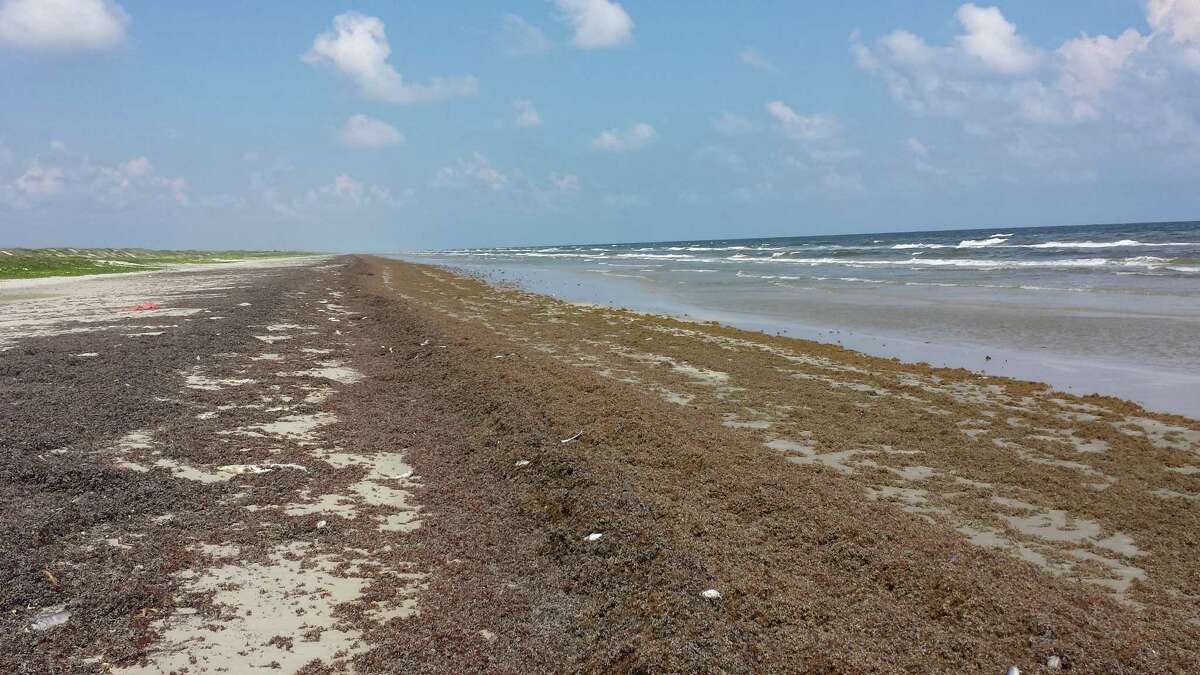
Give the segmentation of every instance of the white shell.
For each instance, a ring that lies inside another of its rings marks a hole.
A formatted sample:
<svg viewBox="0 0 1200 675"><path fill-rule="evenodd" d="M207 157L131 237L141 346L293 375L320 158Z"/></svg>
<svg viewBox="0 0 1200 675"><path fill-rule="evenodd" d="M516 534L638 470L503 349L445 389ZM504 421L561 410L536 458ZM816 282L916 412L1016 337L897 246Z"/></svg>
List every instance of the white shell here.
<svg viewBox="0 0 1200 675"><path fill-rule="evenodd" d="M585 541L589 542L593 542L597 541L601 539L603 534L596 532L590 534L585 537Z"/></svg>
<svg viewBox="0 0 1200 675"><path fill-rule="evenodd" d="M712 600L713 599L721 599L721 594L718 590L714 589L707 589L701 593L702 597Z"/></svg>

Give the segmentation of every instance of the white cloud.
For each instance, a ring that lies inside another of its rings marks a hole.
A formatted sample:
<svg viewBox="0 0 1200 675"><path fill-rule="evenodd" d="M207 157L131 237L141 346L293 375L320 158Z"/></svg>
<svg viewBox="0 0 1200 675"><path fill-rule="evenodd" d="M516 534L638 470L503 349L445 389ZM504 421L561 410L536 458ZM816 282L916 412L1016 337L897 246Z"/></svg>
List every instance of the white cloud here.
<svg viewBox="0 0 1200 675"><path fill-rule="evenodd" d="M550 41L539 28L531 24L518 15L508 14L502 18L499 46L502 53L508 56L517 57L534 57L544 55L552 49L552 45Z"/></svg>
<svg viewBox="0 0 1200 675"><path fill-rule="evenodd" d="M1017 35L1015 25L1006 20L997 7L982 8L969 3L961 6L957 12L957 17L966 32L955 39L963 52L976 58L989 68L1000 73L1011 74L1027 72L1036 66L1040 57L1039 52L1026 44L1025 40Z"/></svg>
<svg viewBox="0 0 1200 675"><path fill-rule="evenodd" d="M345 174L341 174L336 176L332 182L318 188L315 192L309 194L309 202L339 202L356 207L369 207L379 205L388 205L394 203L393 197L387 189L377 185L368 185Z"/></svg>
<svg viewBox="0 0 1200 675"><path fill-rule="evenodd" d="M1115 39L1104 35L1092 37L1082 36L1064 42L1055 53L1056 64L1059 72L1059 85L1066 93L1088 99L1096 97L1113 86L1129 58L1146 46L1147 42L1135 29L1129 28Z"/></svg>
<svg viewBox="0 0 1200 675"><path fill-rule="evenodd" d="M114 167L102 166L97 168L97 172L91 188L94 194L111 204L121 207L150 198L166 196L178 204L186 206L190 203L185 179L159 176L150 160L144 156L139 156L121 163Z"/></svg>
<svg viewBox="0 0 1200 675"><path fill-rule="evenodd" d="M966 4L956 12L964 31L946 45L931 45L919 36L896 30L869 46L854 33L851 37L851 51L860 69L882 79L892 97L916 115L945 117L961 124L965 142L976 144L1020 165L1012 170L997 165L995 171L1041 179L1077 182L1095 175L1104 158L1124 167L1154 156L1158 167L1200 164L1200 99L1195 98L1195 68L1200 68L1200 42L1191 40L1200 21L1200 3L1196 0L1147 0L1147 21L1156 32L1143 36L1134 26L1114 35L1083 35L1066 40L1055 48L1042 49L1028 43L998 10Z"/></svg>
<svg viewBox="0 0 1200 675"><path fill-rule="evenodd" d="M70 50L103 50L119 46L125 39L129 16L117 3L110 0L0 0L0 44L25 49Z"/></svg>
<svg viewBox="0 0 1200 675"><path fill-rule="evenodd" d="M583 49L605 48L622 46L631 42L634 22L621 5L611 0L553 0L561 12L563 20L571 26L574 32L573 42L576 47Z"/></svg>
<svg viewBox="0 0 1200 675"><path fill-rule="evenodd" d="M509 185L509 177L505 173L494 167L488 159L479 152L475 152L469 157L458 161L439 170L433 181L434 187L458 189L468 189L481 187L492 192L498 192L503 190Z"/></svg>
<svg viewBox="0 0 1200 675"><path fill-rule="evenodd" d="M139 156L111 165L57 153L61 158L52 163L36 158L29 161L23 173L8 183L0 185L0 202L11 207L24 209L59 201L80 205L95 206L123 209L168 201L186 208L191 202L184 178L161 176L147 157Z"/></svg>
<svg viewBox="0 0 1200 675"><path fill-rule="evenodd" d="M779 68L759 50L753 47L747 47L738 54L738 59L740 63L768 73L777 74L781 72Z"/></svg>
<svg viewBox="0 0 1200 675"><path fill-rule="evenodd" d="M50 148L54 151L58 153L64 153L68 152L68 148L65 142L61 140L55 139L50 142Z"/></svg>
<svg viewBox="0 0 1200 675"><path fill-rule="evenodd" d="M748 134L755 130L755 124L743 116L728 112L725 112L712 120L712 127L718 133L728 136L738 136Z"/></svg>
<svg viewBox="0 0 1200 675"><path fill-rule="evenodd" d="M64 170L58 167L44 167L39 163L35 161L23 174L14 181L12 185L18 196L27 198L38 199L62 193L65 188L64 178L65 174Z"/></svg>
<svg viewBox="0 0 1200 675"><path fill-rule="evenodd" d="M532 101L525 99L516 99L513 104L516 112L515 124L519 127L526 128L540 126L542 121L538 112Z"/></svg>
<svg viewBox="0 0 1200 675"><path fill-rule="evenodd" d="M641 149L653 142L657 137L657 131L650 125L643 122L638 122L626 129L611 129L603 131L591 142L592 149L608 152L618 153Z"/></svg>
<svg viewBox="0 0 1200 675"><path fill-rule="evenodd" d="M405 143L405 137L391 125L381 120L362 114L355 114L348 119L339 132L338 136L341 142L349 147L368 148L380 148Z"/></svg>
<svg viewBox="0 0 1200 675"><path fill-rule="evenodd" d="M905 145L913 156L913 166L918 172L935 175L945 175L949 173L948 171L931 163L929 159L932 151L930 147L915 137L911 137L905 140Z"/></svg>
<svg viewBox="0 0 1200 675"><path fill-rule="evenodd" d="M840 125L834 117L824 114L801 115L781 101L772 101L765 106L769 115L777 121L783 133L794 140L805 142L811 142L827 140L832 138L840 131Z"/></svg>
<svg viewBox="0 0 1200 675"><path fill-rule="evenodd" d="M306 63L328 65L355 83L363 95L371 98L399 104L429 103L451 98L476 95L478 90L477 80L473 76L455 77L433 77L426 83L407 82L388 61L391 51L384 24L379 18L352 11L334 17L332 30L317 35L310 50L301 57Z"/></svg>
<svg viewBox="0 0 1200 675"><path fill-rule="evenodd" d="M1162 31L1170 34L1172 40L1176 42L1200 42L1200 3L1195 0L1147 0L1147 20L1150 26L1157 31Z"/></svg>

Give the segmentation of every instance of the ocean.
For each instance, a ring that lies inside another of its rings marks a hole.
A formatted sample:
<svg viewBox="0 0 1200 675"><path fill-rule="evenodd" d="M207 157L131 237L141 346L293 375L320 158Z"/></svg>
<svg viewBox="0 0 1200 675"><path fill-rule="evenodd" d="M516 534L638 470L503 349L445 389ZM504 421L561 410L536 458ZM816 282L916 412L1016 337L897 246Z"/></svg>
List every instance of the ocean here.
<svg viewBox="0 0 1200 675"><path fill-rule="evenodd" d="M1104 393L1132 399L1155 409L1200 417L1200 222L959 230L876 234L517 247L410 252L398 257L452 266L573 301L596 302L832 342L874 354L1048 382L1073 393Z"/></svg>

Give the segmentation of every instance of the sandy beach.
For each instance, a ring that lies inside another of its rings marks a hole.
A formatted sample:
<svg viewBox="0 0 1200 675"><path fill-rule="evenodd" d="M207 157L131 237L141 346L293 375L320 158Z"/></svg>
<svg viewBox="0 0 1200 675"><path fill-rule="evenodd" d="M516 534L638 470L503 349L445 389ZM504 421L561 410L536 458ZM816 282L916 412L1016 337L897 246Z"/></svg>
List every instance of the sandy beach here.
<svg viewBox="0 0 1200 675"><path fill-rule="evenodd" d="M0 282L0 557L0 670L7 672L637 672L656 671L919 672L1052 672L1191 672L1200 668L1200 422L1103 396L1079 397L1035 383L873 357L833 345L548 298L438 268L367 256L286 258L50 282Z"/></svg>

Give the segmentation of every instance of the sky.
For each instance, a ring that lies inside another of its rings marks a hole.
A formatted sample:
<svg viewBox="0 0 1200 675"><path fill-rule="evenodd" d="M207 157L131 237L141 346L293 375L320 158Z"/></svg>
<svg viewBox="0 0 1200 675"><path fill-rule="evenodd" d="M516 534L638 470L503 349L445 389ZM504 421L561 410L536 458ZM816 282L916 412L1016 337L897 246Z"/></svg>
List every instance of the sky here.
<svg viewBox="0 0 1200 675"><path fill-rule="evenodd" d="M1014 0L991 4L898 0L801 3L782 0L503 0L495 2L329 1L181 3L156 0L0 0L0 246L117 246L392 251L447 247L672 240L1200 219L1200 0Z"/></svg>

